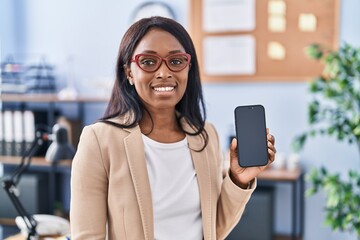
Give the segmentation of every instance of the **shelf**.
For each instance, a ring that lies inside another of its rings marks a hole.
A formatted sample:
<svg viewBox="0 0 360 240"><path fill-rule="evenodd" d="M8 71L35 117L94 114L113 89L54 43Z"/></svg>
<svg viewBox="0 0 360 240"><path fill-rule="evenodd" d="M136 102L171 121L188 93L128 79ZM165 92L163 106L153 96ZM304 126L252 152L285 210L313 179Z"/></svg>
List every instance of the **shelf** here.
<svg viewBox="0 0 360 240"><path fill-rule="evenodd" d="M31 167L35 166L40 167L51 167L53 163L46 161L44 157L32 157L31 166ZM0 156L0 162L7 165L17 165L20 163L21 159L21 157L13 156ZM71 167L72 160L62 160L58 162L57 166L60 167Z"/></svg>
<svg viewBox="0 0 360 240"><path fill-rule="evenodd" d="M78 118L82 124L84 123L85 109L85 104L106 104L110 99L105 97L83 96L79 96L75 98L69 98L67 99L59 98L58 94L0 94L0 102L4 104L2 109L7 109L12 108L12 103L17 104L14 109L21 110L26 110L28 103L36 103L47 104L45 108L47 109L47 125L54 125L56 122L55 116L55 112L57 104L76 104L78 109Z"/></svg>
<svg viewBox="0 0 360 240"><path fill-rule="evenodd" d="M72 160L60 160L57 164L53 166L51 162L45 161L47 160L43 157L32 157L31 162L29 169L25 171L28 172L33 172L31 171L50 173L50 172L55 170L56 173L61 173L70 174L71 170L71 168ZM20 163L21 161L21 157L17 156L0 156L0 163L2 163L6 169L13 169L17 167Z"/></svg>
<svg viewBox="0 0 360 240"><path fill-rule="evenodd" d="M86 102L90 102L94 103L99 102L99 103L104 102L104 103L108 102L109 99L105 97L82 96L79 96L75 98L65 99L60 99L57 94L1 94L0 97L0 101L5 102L42 102L46 103L61 102L65 103L70 102L68 103Z"/></svg>
<svg viewBox="0 0 360 240"><path fill-rule="evenodd" d="M11 218L0 218L0 225L3 225L16 226L15 219Z"/></svg>
<svg viewBox="0 0 360 240"><path fill-rule="evenodd" d="M296 181L300 178L303 173L300 169L293 170L291 171L283 169L275 169L269 168L262 172L258 177L259 180L268 181Z"/></svg>
<svg viewBox="0 0 360 240"><path fill-rule="evenodd" d="M75 98L66 98L68 99L59 98L58 94L32 94L0 94L0 100L3 104L3 110L14 111L38 110L38 107L33 107L31 103L45 105L39 107L47 113L40 117L47 119L42 119L43 122L39 122L48 126L52 126L56 123L57 111L59 105L64 104L68 104L75 105L78 111L77 116L78 120L75 120L81 124L75 124L73 130L81 130L84 123L84 117L87 112L85 109L87 104L106 104L109 100L108 98L96 96L79 96ZM31 157L31 163L25 172L28 174L38 175L45 178L48 183L47 195L48 199L49 207L46 207L46 213L52 214L55 209L56 203L59 202L63 205L65 212L69 212L70 192L70 180L72 160L61 160L55 164L51 162L46 161L44 157ZM0 165L3 165L4 173L5 175L13 173L17 168L21 162L21 156L0 156ZM77 145L77 143L73 141L73 145ZM35 124L37 124L35 119L34 118Z"/></svg>

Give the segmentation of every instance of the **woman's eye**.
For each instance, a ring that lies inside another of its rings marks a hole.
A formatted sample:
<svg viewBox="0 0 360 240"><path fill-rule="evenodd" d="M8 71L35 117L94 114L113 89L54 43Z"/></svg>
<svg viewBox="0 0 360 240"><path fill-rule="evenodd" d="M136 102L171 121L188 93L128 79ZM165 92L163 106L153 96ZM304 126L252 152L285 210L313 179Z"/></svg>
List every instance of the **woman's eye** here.
<svg viewBox="0 0 360 240"><path fill-rule="evenodd" d="M173 59L169 62L173 65L178 65L183 63L183 60L179 59Z"/></svg>
<svg viewBox="0 0 360 240"><path fill-rule="evenodd" d="M156 60L152 59L145 59L141 61L141 64L144 65L152 65L156 64Z"/></svg>

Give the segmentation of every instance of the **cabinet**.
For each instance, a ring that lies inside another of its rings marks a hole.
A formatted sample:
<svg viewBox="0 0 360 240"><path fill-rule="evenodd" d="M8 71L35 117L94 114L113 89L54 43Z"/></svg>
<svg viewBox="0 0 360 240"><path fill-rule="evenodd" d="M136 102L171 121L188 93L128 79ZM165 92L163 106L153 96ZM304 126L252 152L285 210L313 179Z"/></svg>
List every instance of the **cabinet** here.
<svg viewBox="0 0 360 240"><path fill-rule="evenodd" d="M289 196L291 200L291 212L289 213L291 216L291 236L286 239L297 240L303 239L304 227L304 215L305 211L304 193L305 191L304 172L302 169L298 169L291 171L286 170L282 169L272 169L270 168L263 172L258 176L258 187L273 187L279 184L289 184L291 187L291 196Z"/></svg>
<svg viewBox="0 0 360 240"><path fill-rule="evenodd" d="M273 196L274 194L273 187L262 187L258 186L258 187L253 193L238 224L234 228L231 232L226 238L226 240L237 240L241 239L252 240L273 240Z"/></svg>
<svg viewBox="0 0 360 240"><path fill-rule="evenodd" d="M304 178L304 172L300 169L290 171L283 169L275 169L269 168L260 174L257 179L258 183L257 188L253 194L238 225L233 230L228 237L227 240L233 240L242 238L250 240L263 240L267 239L280 240L299 240L303 239L304 227L304 193L305 189ZM291 215L291 231L290 235L282 236L276 235L274 229L274 219L275 213L274 205L276 198L274 191L278 184L290 184L292 193L289 197L291 201L291 210L288 215ZM261 229L261 231L257 231L257 229Z"/></svg>
<svg viewBox="0 0 360 240"><path fill-rule="evenodd" d="M60 161L56 166L46 161L44 157L33 157L29 168L25 173L44 176L44 174L48 181L48 189L42 198L47 198L48 202L48 206L44 213L53 213L58 202L62 204L64 212L68 213L69 209L70 195L70 183L71 159ZM85 104L105 104L109 100L104 97L85 97L81 96L74 99L59 99L56 94L1 94L0 99L4 109L26 110L30 104L34 104L41 105L36 108L46 109L47 115L47 123L51 128L56 121L55 114L56 108L58 105L69 104L73 104L77 105L78 111L77 115L79 120L83 126L85 113ZM12 172L21 161L21 157L15 156L0 156L0 165L3 165L5 175Z"/></svg>

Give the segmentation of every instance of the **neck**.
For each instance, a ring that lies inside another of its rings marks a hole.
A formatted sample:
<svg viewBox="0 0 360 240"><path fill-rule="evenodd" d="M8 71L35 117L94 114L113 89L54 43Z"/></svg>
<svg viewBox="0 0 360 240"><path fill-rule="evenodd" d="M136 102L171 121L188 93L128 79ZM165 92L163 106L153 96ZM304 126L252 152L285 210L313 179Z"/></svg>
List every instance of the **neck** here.
<svg viewBox="0 0 360 240"><path fill-rule="evenodd" d="M154 140L161 142L167 143L176 142L182 140L185 136L178 123L175 110L170 111L168 110L159 110L161 111L151 112L151 119L148 112L144 111L143 117L140 122L139 125L142 133L146 135Z"/></svg>

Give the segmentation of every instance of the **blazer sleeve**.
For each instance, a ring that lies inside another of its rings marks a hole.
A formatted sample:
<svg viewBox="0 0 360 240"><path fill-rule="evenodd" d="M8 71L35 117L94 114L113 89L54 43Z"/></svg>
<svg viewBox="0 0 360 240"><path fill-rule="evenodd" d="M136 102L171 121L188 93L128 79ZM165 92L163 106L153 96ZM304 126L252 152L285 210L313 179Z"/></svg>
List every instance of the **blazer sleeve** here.
<svg viewBox="0 0 360 240"><path fill-rule="evenodd" d="M108 173L104 165L98 140L96 134L91 126L88 126L83 129L77 151L72 163L71 184L70 222L71 226L71 239L77 240L80 239L105 239L106 233L107 209L107 205Z"/></svg>
<svg viewBox="0 0 360 240"><path fill-rule="evenodd" d="M211 124L212 131L214 135L215 144L218 152L217 157L218 161L217 166L218 181L220 190L220 194L218 198L217 204L216 227L216 239L224 239L238 223L245 209L246 205L250 198L257 184L256 179L251 183L250 189L246 190L240 188L234 183L232 181L229 175L229 169L224 169L224 163L218 135L216 130Z"/></svg>
<svg viewBox="0 0 360 240"><path fill-rule="evenodd" d="M251 185L250 189L246 190L240 188L234 184L227 173L222 185L220 196L218 200L217 209L217 217L216 221L217 229L217 239L224 239L238 223L245 209L246 205L250 198L255 188L257 183L255 179Z"/></svg>

